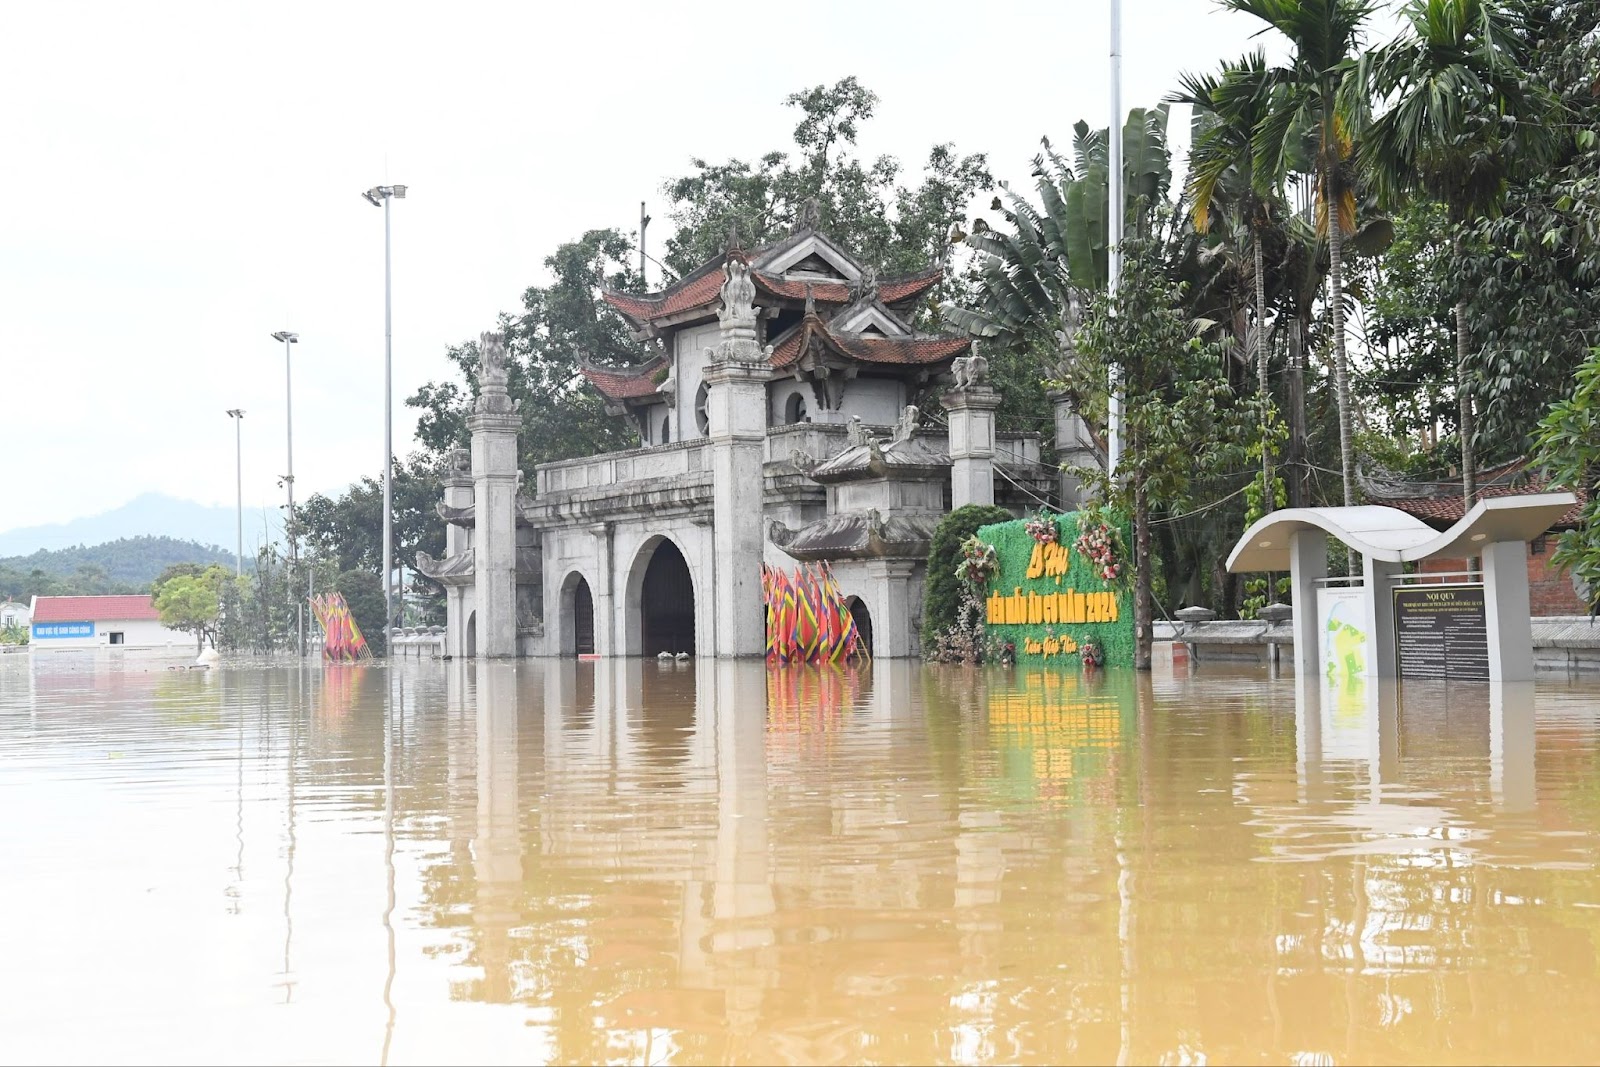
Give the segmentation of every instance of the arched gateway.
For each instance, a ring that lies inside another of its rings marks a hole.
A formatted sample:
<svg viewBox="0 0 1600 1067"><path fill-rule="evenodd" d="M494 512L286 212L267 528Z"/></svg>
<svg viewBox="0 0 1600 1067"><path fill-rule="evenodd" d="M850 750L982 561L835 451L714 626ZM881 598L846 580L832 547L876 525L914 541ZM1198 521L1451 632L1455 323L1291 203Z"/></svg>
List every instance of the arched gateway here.
<svg viewBox="0 0 1600 1067"><path fill-rule="evenodd" d="M646 543L637 556L628 581L627 615L629 634L629 652L646 656L695 652L695 588L688 564L677 544L665 537L657 537Z"/></svg>

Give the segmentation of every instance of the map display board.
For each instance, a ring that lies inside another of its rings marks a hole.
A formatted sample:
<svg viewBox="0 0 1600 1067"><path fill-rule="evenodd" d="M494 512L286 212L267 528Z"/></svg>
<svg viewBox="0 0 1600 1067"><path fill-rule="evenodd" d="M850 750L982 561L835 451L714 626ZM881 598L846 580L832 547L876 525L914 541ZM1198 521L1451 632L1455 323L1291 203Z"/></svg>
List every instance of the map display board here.
<svg viewBox="0 0 1600 1067"><path fill-rule="evenodd" d="M1361 586L1325 586L1317 589L1318 631L1321 639L1319 664L1324 677L1331 682L1347 679L1366 677L1374 658L1369 653L1370 636L1366 616L1366 592Z"/></svg>
<svg viewBox="0 0 1600 1067"><path fill-rule="evenodd" d="M1398 674L1402 677L1432 678L1487 681L1489 677L1485 592L1482 584L1400 586L1393 590Z"/></svg>

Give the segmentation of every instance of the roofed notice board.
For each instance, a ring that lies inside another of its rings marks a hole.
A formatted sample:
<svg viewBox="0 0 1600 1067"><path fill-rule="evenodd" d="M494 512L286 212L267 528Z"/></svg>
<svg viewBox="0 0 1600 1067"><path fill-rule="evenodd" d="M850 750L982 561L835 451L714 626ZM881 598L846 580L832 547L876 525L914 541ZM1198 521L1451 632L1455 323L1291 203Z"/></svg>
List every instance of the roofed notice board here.
<svg viewBox="0 0 1600 1067"><path fill-rule="evenodd" d="M1417 585L1396 587L1393 594L1398 675L1408 677L1485 681L1489 679L1485 592L1483 584L1466 583L1449 585Z"/></svg>

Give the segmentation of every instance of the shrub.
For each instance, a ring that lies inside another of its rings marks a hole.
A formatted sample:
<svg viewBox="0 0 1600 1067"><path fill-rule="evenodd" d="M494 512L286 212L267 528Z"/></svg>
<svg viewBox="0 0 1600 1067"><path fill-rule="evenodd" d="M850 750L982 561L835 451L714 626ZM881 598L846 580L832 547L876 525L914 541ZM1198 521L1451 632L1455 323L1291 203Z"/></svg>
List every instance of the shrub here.
<svg viewBox="0 0 1600 1067"><path fill-rule="evenodd" d="M950 512L939 524L931 541L924 596L921 636L924 651L930 653L938 647L941 635L956 625L962 598L962 584L954 572L961 561L961 542L975 535L979 527L1012 520L1013 516L1005 508L989 505L967 505Z"/></svg>

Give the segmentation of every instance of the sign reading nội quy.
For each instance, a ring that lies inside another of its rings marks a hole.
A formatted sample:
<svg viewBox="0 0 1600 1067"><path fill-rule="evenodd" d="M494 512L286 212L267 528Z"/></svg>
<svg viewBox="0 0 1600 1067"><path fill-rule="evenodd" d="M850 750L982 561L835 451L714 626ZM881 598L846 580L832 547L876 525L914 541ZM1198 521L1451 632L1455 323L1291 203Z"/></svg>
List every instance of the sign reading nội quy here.
<svg viewBox="0 0 1600 1067"><path fill-rule="evenodd" d="M1129 543L1125 525L1119 517L1110 518L1121 530L1103 529L1100 515L1077 512L981 527L976 536L995 548L996 570L989 582L984 612L988 636L1002 646L1009 644L1018 659L1082 658L1085 645L1097 646L1101 664L1131 667L1133 660L1133 613L1128 583L1120 580L1129 562L1115 558L1118 532L1122 544ZM1044 523L1056 527L1052 540Z"/></svg>

